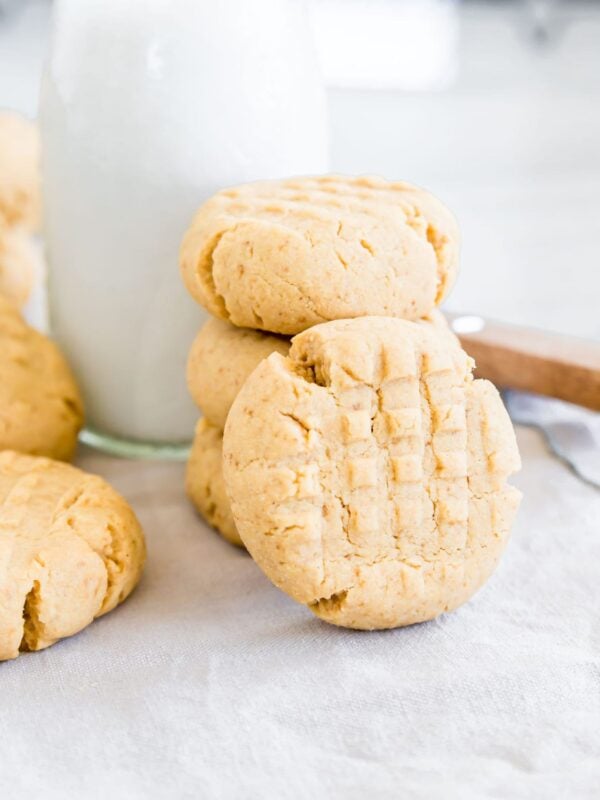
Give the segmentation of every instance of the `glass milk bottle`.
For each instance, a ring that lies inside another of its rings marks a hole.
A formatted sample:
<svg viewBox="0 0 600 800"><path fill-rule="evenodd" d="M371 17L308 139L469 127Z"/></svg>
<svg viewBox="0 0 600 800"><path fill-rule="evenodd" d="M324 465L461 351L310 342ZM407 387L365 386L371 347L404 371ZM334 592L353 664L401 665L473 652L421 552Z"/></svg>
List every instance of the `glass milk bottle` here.
<svg viewBox="0 0 600 800"><path fill-rule="evenodd" d="M50 320L52 331L66 352L82 387L87 407L87 441L123 454L168 454L190 439L199 412L193 407L185 386L185 363L192 340L207 315L184 292L178 269L178 248L183 234L199 204L219 188L245 181L327 171L326 97L318 74L304 5L296 0L84 0L56 0L51 52L41 96L45 232L49 267Z"/></svg>

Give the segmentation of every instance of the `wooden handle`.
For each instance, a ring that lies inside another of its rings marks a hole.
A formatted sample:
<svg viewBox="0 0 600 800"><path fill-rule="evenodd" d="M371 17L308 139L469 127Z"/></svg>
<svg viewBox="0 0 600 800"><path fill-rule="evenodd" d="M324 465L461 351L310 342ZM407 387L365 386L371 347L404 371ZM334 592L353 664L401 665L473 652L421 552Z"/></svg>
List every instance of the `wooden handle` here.
<svg viewBox="0 0 600 800"><path fill-rule="evenodd" d="M463 347L476 361L476 376L487 378L500 387L507 387L529 391L578 404L600 412L600 343L507 324L464 315L448 315L453 329L458 336Z"/></svg>

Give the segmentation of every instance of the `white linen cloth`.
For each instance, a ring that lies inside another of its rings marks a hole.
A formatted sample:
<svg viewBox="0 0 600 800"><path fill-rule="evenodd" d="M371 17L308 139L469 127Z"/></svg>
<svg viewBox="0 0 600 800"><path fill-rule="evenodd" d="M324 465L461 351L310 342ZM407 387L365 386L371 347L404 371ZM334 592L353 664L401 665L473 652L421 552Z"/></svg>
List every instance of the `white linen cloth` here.
<svg viewBox="0 0 600 800"><path fill-rule="evenodd" d="M515 481L524 491L523 505L506 555L489 583L464 607L431 623L387 632L363 633L338 629L318 620L273 587L247 555L224 542L198 519L182 495L183 464L119 461L84 450L78 464L108 478L132 502L146 530L150 554L144 579L132 597L121 607L76 636L42 652L0 665L0 799L34 799L273 798L434 798L589 799L600 797L600 492L582 482L549 453L537 431L519 429L524 468Z"/></svg>

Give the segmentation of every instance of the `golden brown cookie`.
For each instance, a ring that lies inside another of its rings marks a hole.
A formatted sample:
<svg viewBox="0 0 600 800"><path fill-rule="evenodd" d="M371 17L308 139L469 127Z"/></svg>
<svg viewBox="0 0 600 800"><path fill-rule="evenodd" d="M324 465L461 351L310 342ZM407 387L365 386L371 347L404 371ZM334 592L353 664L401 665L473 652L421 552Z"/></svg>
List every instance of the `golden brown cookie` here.
<svg viewBox="0 0 600 800"><path fill-rule="evenodd" d="M218 319L210 318L201 329L192 346L187 364L187 378L190 394L209 422L223 430L230 407L246 379L262 360L274 352L286 356L292 343L289 338L250 329L238 328ZM458 344L458 340L451 331L442 313L436 309L419 323L430 324L446 334L453 343Z"/></svg>
<svg viewBox="0 0 600 800"><path fill-rule="evenodd" d="M39 256L29 234L22 227L11 227L0 221L0 294L5 296L18 308L22 308L29 298L35 282L38 269Z"/></svg>
<svg viewBox="0 0 600 800"><path fill-rule="evenodd" d="M35 230L39 227L40 215L39 136L37 126L17 113L5 111L0 113L0 219L11 225L21 225L30 230Z"/></svg>
<svg viewBox="0 0 600 800"><path fill-rule="evenodd" d="M247 377L260 362L274 351L286 355L290 346L290 339L249 329L237 328L221 320L212 318L203 325L193 344L188 358L187 371L188 388L193 399L210 423L223 429L229 408Z"/></svg>
<svg viewBox="0 0 600 800"><path fill-rule="evenodd" d="M202 418L197 425L192 449L186 470L186 491L193 504L210 525L214 527L222 536L234 545L243 546L231 514L229 500L226 493L222 471L222 448L223 434L221 430Z"/></svg>
<svg viewBox="0 0 600 800"><path fill-rule="evenodd" d="M425 621L466 602L491 574L505 546L521 494L505 481L520 465L513 428L496 390L488 381L471 379L472 361L442 333L431 327L390 318L366 318L325 323L295 337L288 358L274 353L254 370L231 407L225 429L223 451L224 478L238 532L253 558L275 584L320 617L335 624L362 629L388 628Z"/></svg>
<svg viewBox="0 0 600 800"><path fill-rule="evenodd" d="M10 451L0 452L0 660L15 658L24 650L40 650L80 631L98 617L110 611L130 594L140 578L145 556L144 536L134 513L122 497L100 478L83 472L69 465L43 458L27 456Z"/></svg>
<svg viewBox="0 0 600 800"><path fill-rule="evenodd" d="M200 208L181 246L182 276L191 295L214 315L241 327L255 328L285 334L295 334L323 321L368 315L385 315L415 320L427 315L447 295L455 279L458 265L459 234L454 217L437 199L424 190L407 184L363 177L325 176L248 184L219 192Z"/></svg>
<svg viewBox="0 0 600 800"><path fill-rule="evenodd" d="M13 305L4 297L0 295L0 449L12 449L20 452L66 460L72 457L83 420L83 405L78 389L67 363L55 344L47 338L27 325Z"/></svg>

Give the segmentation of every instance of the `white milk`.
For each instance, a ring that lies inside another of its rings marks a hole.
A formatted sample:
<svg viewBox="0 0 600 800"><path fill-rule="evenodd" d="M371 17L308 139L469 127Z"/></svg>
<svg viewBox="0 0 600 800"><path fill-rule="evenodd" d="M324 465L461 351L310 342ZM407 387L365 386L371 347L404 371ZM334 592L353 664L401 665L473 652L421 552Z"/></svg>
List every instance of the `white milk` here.
<svg viewBox="0 0 600 800"><path fill-rule="evenodd" d="M49 264L50 316L53 333L66 351L85 394L88 424L98 431L119 438L165 443L189 440L197 415L185 388L185 362L191 342L206 315L184 292L178 269L178 250L182 236L199 204L219 188L248 180L327 171L327 129L324 92L317 72L303 6L293 0L57 0L52 50L41 98L45 224Z"/></svg>

